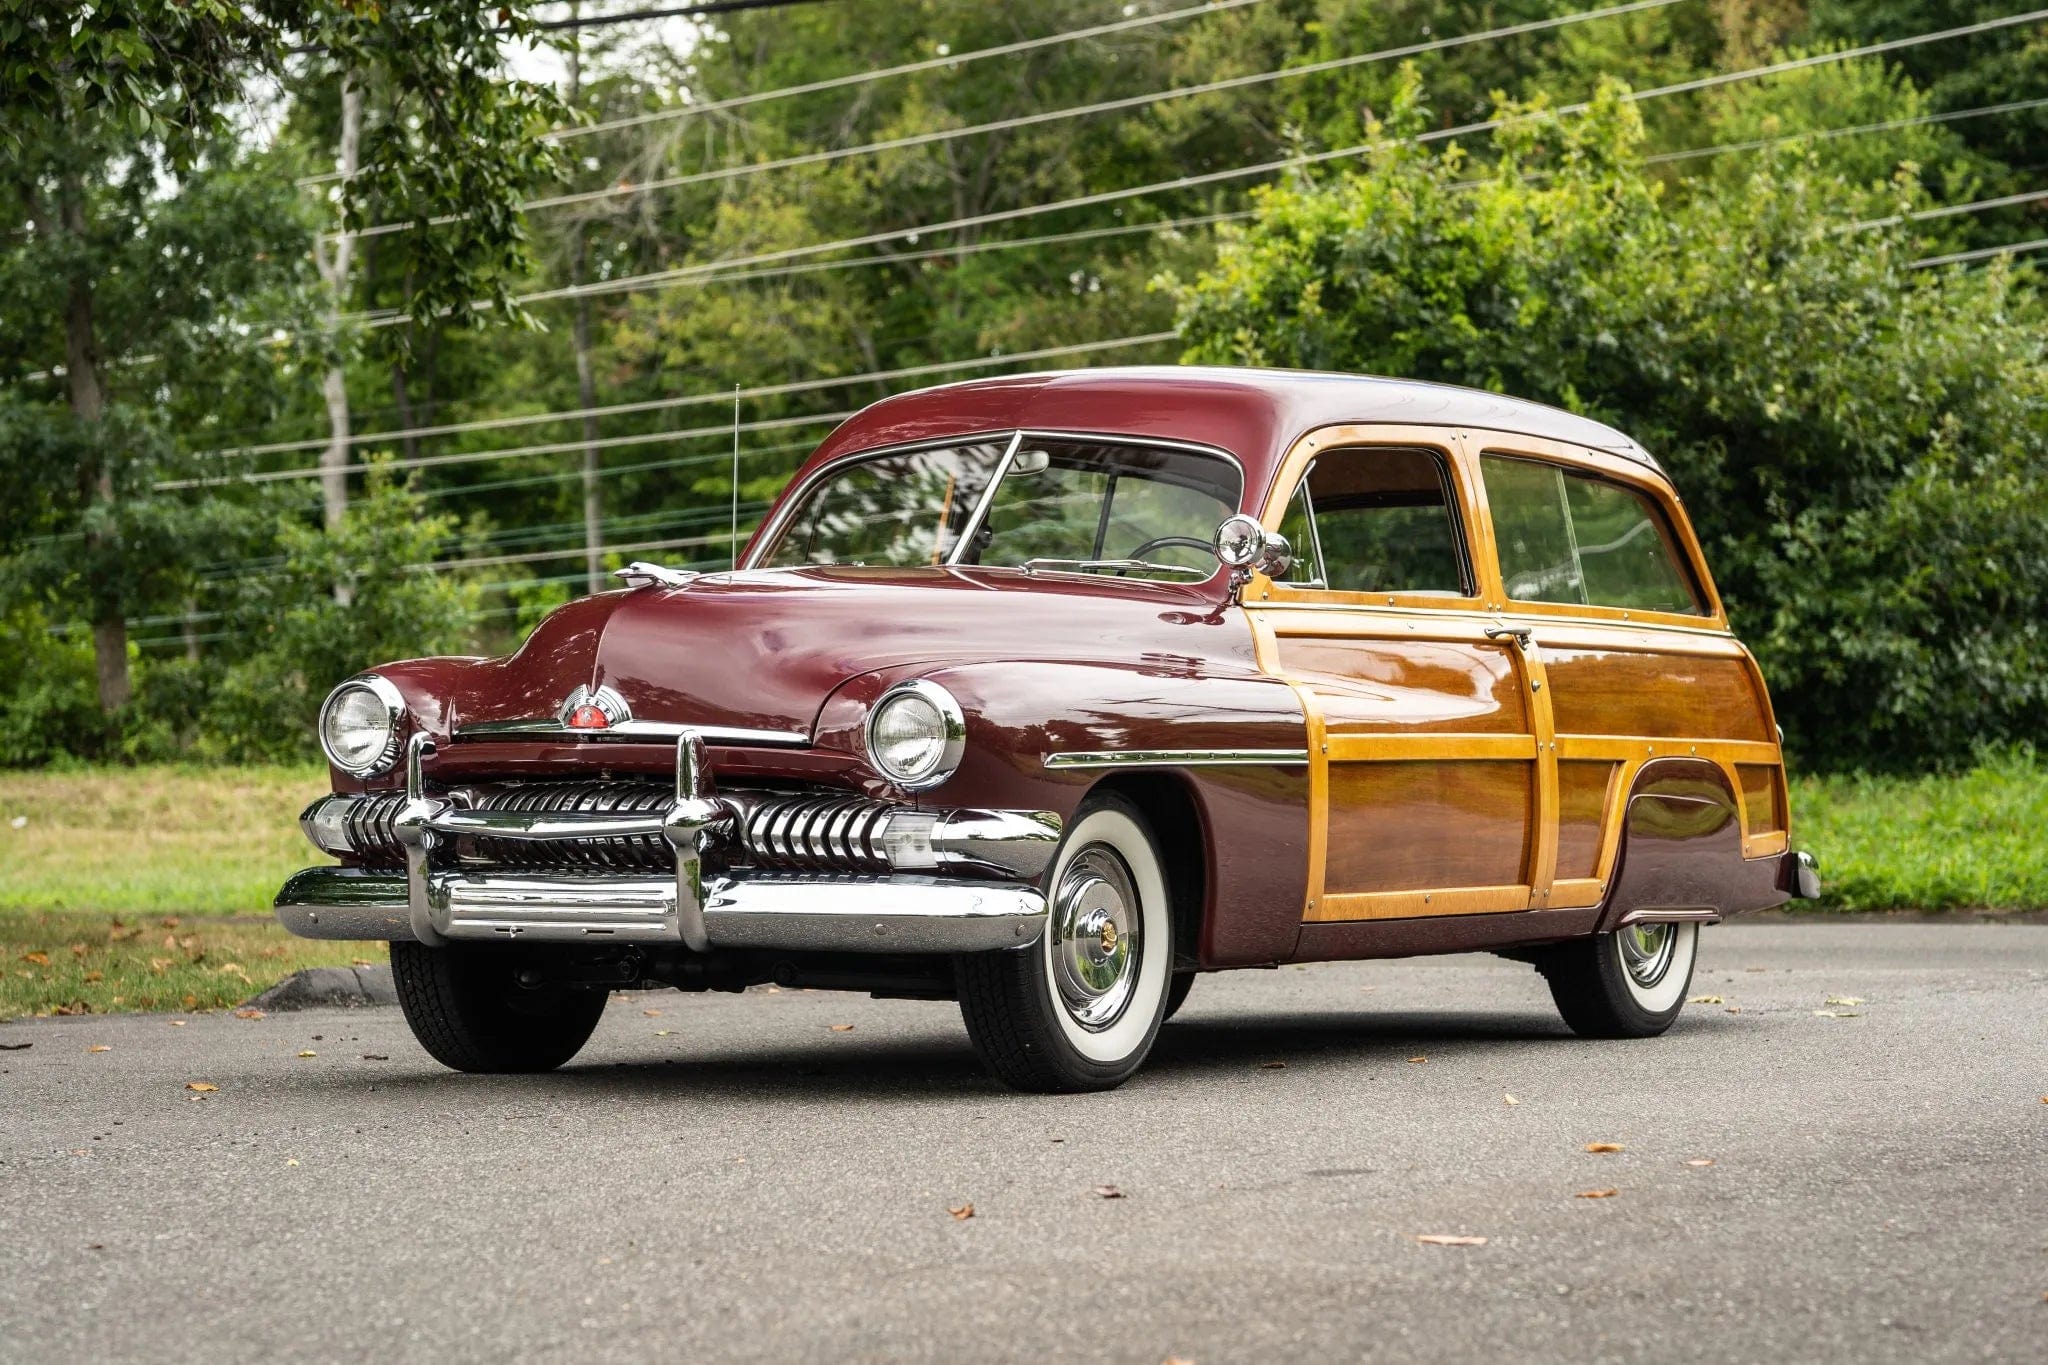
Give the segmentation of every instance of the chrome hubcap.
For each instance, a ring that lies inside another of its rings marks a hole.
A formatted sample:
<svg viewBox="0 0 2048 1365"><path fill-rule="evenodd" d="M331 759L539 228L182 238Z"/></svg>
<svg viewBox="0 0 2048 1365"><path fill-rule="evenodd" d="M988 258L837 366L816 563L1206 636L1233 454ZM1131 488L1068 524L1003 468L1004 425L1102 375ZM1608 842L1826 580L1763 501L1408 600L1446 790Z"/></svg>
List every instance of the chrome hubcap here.
<svg viewBox="0 0 2048 1365"><path fill-rule="evenodd" d="M1055 893L1049 945L1053 979L1062 1004L1074 1021L1092 1032L1112 1026L1127 1008L1136 986L1141 950L1138 897L1128 868L1113 850L1097 845L1084 850L1071 859Z"/></svg>
<svg viewBox="0 0 2048 1365"><path fill-rule="evenodd" d="M1677 938L1676 925L1669 923L1649 923L1629 926L1620 931L1618 938L1623 964L1631 979L1639 986L1646 988L1654 987L1664 978L1674 959Z"/></svg>

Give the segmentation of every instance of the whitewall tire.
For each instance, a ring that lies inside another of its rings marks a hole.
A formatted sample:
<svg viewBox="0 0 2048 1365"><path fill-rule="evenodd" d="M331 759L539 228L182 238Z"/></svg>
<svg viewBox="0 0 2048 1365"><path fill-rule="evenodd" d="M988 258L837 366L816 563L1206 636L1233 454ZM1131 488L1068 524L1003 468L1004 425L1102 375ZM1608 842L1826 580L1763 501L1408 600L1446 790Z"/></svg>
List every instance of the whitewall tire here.
<svg viewBox="0 0 2048 1365"><path fill-rule="evenodd" d="M1667 1030L1683 1008L1696 961L1700 925L1696 922L1638 924L1550 948L1536 961L1564 1021L1577 1035L1599 1038L1635 1038L1655 1036Z"/></svg>
<svg viewBox="0 0 2048 1365"><path fill-rule="evenodd" d="M1173 958L1171 903L1163 863L1142 812L1118 795L1091 796L1070 824L1046 886L1049 909L1047 930L1033 949L962 957L958 971L962 1014L978 1054L993 1075L1018 1089L1048 1093L1111 1089L1137 1070L1149 1053L1166 1012Z"/></svg>

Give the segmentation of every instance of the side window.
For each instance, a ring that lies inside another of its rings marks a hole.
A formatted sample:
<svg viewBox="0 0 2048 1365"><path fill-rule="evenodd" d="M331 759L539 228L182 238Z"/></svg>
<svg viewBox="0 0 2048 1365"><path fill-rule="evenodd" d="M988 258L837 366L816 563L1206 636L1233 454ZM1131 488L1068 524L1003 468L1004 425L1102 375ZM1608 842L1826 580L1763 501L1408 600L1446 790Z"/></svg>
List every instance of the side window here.
<svg viewBox="0 0 2048 1365"><path fill-rule="evenodd" d="M1448 469L1439 454L1419 449L1366 448L1336 451L1319 457L1308 473L1281 528L1295 546L1299 565L1288 580L1339 591L1412 594L1457 597L1471 593L1452 504Z"/></svg>
<svg viewBox="0 0 2048 1365"><path fill-rule="evenodd" d="M1516 600L1699 614L1702 609L1662 512L1645 495L1622 485L1533 461L1488 454L1481 461L1507 595Z"/></svg>

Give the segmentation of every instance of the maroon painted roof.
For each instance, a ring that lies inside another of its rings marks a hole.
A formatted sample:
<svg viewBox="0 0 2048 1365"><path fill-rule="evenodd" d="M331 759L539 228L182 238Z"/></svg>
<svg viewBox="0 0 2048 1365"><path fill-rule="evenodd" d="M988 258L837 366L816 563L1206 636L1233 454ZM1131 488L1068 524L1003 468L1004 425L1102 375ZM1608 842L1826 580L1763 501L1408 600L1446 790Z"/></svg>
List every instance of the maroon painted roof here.
<svg viewBox="0 0 2048 1365"><path fill-rule="evenodd" d="M1604 424L1554 408L1489 392L1418 381L1289 370L1158 366L1059 371L966 381L896 395L873 404L839 425L798 472L798 482L820 464L849 451L968 434L1021 428L1170 438L1220 447L1236 455L1246 468L1248 504L1258 505L1279 461L1296 440L1311 430L1338 423L1391 423L1479 427L1545 437L1623 455L1654 469L1656 463L1633 440Z"/></svg>

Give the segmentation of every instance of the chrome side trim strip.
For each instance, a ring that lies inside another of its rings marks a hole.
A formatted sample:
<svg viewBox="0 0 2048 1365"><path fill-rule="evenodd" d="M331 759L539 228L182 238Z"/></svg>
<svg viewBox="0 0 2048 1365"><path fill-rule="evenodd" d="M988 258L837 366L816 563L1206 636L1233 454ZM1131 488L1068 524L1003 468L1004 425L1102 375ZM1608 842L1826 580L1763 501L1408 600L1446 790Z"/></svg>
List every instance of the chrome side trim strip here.
<svg viewBox="0 0 2048 1365"><path fill-rule="evenodd" d="M809 747L811 737L805 732L694 725L629 719L604 730L569 729L556 717L531 718L478 722L456 727L452 737L456 742L542 736L579 742L676 742L687 732L695 732L708 744L748 747Z"/></svg>
<svg viewBox="0 0 2048 1365"><path fill-rule="evenodd" d="M1058 752L1045 756L1044 765L1048 770L1063 770L1122 767L1290 766L1302 766L1309 762L1305 749L1267 749L1107 750Z"/></svg>

